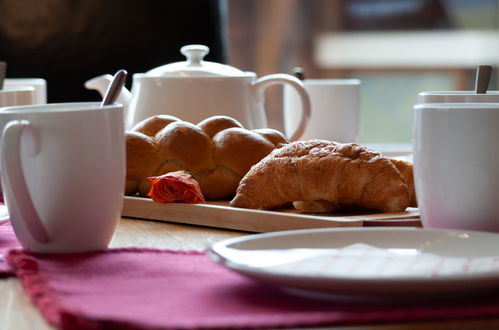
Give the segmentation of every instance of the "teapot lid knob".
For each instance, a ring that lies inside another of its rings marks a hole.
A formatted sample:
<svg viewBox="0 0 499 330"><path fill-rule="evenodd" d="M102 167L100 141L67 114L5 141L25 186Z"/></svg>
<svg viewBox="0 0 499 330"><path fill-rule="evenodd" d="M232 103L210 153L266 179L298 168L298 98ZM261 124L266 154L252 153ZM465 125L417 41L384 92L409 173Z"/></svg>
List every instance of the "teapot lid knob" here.
<svg viewBox="0 0 499 330"><path fill-rule="evenodd" d="M181 48L180 51L186 57L189 64L198 64L200 65L204 57L205 56L209 53L209 49L207 46L201 45L186 45Z"/></svg>
<svg viewBox="0 0 499 330"><path fill-rule="evenodd" d="M192 44L181 47L180 51L187 59L186 61L176 62L160 66L151 70L146 73L147 76L156 77L181 77L185 78L202 77L244 77L248 75L246 73L234 67L216 62L204 61L203 59L209 52L209 47L198 44Z"/></svg>

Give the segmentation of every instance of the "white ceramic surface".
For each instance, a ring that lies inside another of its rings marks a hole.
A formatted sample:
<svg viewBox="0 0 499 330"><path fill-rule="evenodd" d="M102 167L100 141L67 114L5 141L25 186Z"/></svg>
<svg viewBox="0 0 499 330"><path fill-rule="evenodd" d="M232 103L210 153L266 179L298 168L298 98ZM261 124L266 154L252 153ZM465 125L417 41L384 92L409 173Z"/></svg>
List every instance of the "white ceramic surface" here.
<svg viewBox="0 0 499 330"><path fill-rule="evenodd" d="M499 187L499 158L497 153L499 137L499 103L443 103L439 104L422 104L414 106L414 169L416 193L423 226L429 228L449 228L481 230L499 232L499 205L497 197L497 187Z"/></svg>
<svg viewBox="0 0 499 330"><path fill-rule="evenodd" d="M0 226L5 223L9 220L9 216L7 207L4 205L0 205Z"/></svg>
<svg viewBox="0 0 499 330"><path fill-rule="evenodd" d="M23 105L30 105L35 103L35 91L33 87L27 86L10 86L4 85L4 88L0 92L0 107L16 106Z"/></svg>
<svg viewBox="0 0 499 330"><path fill-rule="evenodd" d="M134 75L131 93L125 89L118 97L118 101L126 106L126 128L128 129L142 120L154 115L163 114L172 115L195 124L213 115L227 115L239 120L245 128L251 129L268 127L266 111L264 105L264 91L269 85L282 84L288 85L295 89L300 97L301 111L297 116L300 123L295 130L291 131L287 135L290 139L295 140L302 136L303 130L310 115L310 101L301 81L291 75L283 74L272 74L257 79L256 74L252 72L244 72L232 67L202 60L207 51L206 46L192 45L183 48L183 53L187 56L188 60L184 62L178 62L159 67L148 72ZM112 79L112 75L104 75L91 79L84 84L87 89L95 89L104 94Z"/></svg>
<svg viewBox="0 0 499 330"><path fill-rule="evenodd" d="M47 91L46 80L39 78L8 78L4 80L4 86L11 86L15 87L24 86L29 86L34 88L35 97L34 104L47 104Z"/></svg>
<svg viewBox="0 0 499 330"><path fill-rule="evenodd" d="M499 102L499 91L488 91L484 94L476 94L475 91L425 91L419 93L417 99L417 103L472 103L476 102L485 103L495 103Z"/></svg>
<svg viewBox="0 0 499 330"><path fill-rule="evenodd" d="M356 79L306 79L303 82L311 102L311 116L305 128L304 133L300 138L304 140L316 138L346 143L357 141L357 137L359 125L360 97L360 93L361 81ZM284 129L286 133L295 131L300 123L301 105L299 95L294 90L285 85L283 92L284 109L283 111Z"/></svg>
<svg viewBox="0 0 499 330"><path fill-rule="evenodd" d="M369 148L380 152L386 157L391 157L389 158L398 157L412 157L412 143L371 143L373 144L365 143L364 146Z"/></svg>
<svg viewBox="0 0 499 330"><path fill-rule="evenodd" d="M213 245L209 251L209 256L215 261L237 272L252 278L287 288L337 295L389 297L408 295L422 295L426 297L430 294L475 292L499 287L499 270L496 263L490 268L473 268L473 260L478 264L494 262L499 255L499 235L490 233L452 230L427 230L411 228L384 228L340 229L336 228L289 231L251 235L219 242ZM356 246L369 246L375 248L377 255L371 258L355 253ZM430 263L435 260L439 263L449 262L449 266L438 273L437 265ZM399 267L388 267L387 262L396 260ZM452 267L457 263L465 264L470 267Z"/></svg>
<svg viewBox="0 0 499 330"><path fill-rule="evenodd" d="M120 217L123 199L123 190L125 178L125 146L122 105L117 104L101 108L99 103L64 103L55 104L4 108L0 109L1 152L2 166L1 174L5 200L13 227L23 247L36 252L52 252L56 253L90 251L106 248L111 239Z"/></svg>

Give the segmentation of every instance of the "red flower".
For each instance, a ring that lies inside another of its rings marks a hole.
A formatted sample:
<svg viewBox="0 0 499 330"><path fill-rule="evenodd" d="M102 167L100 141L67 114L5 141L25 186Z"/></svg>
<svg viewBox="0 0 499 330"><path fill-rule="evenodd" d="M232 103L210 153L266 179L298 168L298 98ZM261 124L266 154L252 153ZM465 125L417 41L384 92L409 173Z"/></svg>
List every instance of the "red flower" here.
<svg viewBox="0 0 499 330"><path fill-rule="evenodd" d="M205 201L198 183L188 172L182 170L180 171L172 172L159 176L147 178L151 184L151 188L148 194L154 201L164 203L180 202L191 203L201 203Z"/></svg>

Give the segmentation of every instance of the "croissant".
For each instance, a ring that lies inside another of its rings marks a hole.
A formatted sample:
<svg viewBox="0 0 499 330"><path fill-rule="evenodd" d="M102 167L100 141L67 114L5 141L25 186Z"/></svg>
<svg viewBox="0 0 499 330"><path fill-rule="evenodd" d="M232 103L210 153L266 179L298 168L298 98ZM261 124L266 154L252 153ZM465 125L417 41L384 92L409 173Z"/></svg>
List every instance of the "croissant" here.
<svg viewBox="0 0 499 330"><path fill-rule="evenodd" d="M272 152L251 168L239 183L234 199L230 202L230 206L257 209L272 209L293 203L295 207L301 210L313 212L330 212L335 210L356 208L392 212L403 211L414 202L412 193L413 187L409 187L407 183L412 184L412 178L405 178L394 162L377 152L356 144L344 144L321 140L296 141ZM399 165L408 175L412 176L412 164L402 161Z"/></svg>
<svg viewBox="0 0 499 330"><path fill-rule="evenodd" d="M409 207L417 207L417 203L415 191L413 171L413 164L407 161L394 159L389 159L397 168L402 175L404 179L404 181L408 187L410 196L410 200Z"/></svg>

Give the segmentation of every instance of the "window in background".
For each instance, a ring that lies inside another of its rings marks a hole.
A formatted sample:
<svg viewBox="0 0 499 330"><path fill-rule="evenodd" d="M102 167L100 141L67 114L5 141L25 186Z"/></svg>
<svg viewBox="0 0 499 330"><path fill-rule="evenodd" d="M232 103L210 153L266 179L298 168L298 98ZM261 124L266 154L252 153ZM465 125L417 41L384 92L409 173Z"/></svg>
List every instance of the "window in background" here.
<svg viewBox="0 0 499 330"><path fill-rule="evenodd" d="M412 109L418 92L425 90L473 89L475 69L478 64L490 64L497 68L499 61L498 0L277 0L269 1L229 0L229 18L230 58L231 64L246 70L255 71L259 75L277 72L291 72L294 66L302 66L308 78L357 78L362 80L361 118L359 140L363 143L411 143ZM269 121L273 127L282 128L279 98L281 92L276 90L268 99L271 114ZM489 87L494 90L497 85L495 74Z"/></svg>

